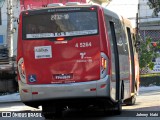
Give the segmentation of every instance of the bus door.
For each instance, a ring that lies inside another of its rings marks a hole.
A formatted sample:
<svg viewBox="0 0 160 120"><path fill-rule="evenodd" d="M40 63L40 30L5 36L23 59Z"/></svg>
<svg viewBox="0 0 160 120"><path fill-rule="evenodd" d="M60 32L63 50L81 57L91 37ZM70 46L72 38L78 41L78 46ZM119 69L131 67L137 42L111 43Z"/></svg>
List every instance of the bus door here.
<svg viewBox="0 0 160 120"><path fill-rule="evenodd" d="M132 73L131 78L131 92L134 93L135 91L134 92L135 84L135 68L134 57L133 46L131 34L131 31L129 27L125 28L127 29L127 33L129 45L130 55L130 59L131 63L130 61L131 67L131 75Z"/></svg>
<svg viewBox="0 0 160 120"><path fill-rule="evenodd" d="M100 79L100 44L99 40L100 38L98 28L98 19L97 8L94 6L92 10L90 7L75 7L77 8L71 7L67 8L63 7L64 8L55 8L23 12L22 18L23 20L23 31L22 29L23 34L22 41L24 62L26 70L27 84L60 84L91 81L98 80Z"/></svg>
<svg viewBox="0 0 160 120"><path fill-rule="evenodd" d="M120 74L119 69L119 57L117 43L115 29L114 22L110 21L109 24L110 24L111 36L111 45L112 43L111 47L112 51L111 49L112 53L110 54L114 54L112 56L112 69L111 84L111 97L115 100L119 100L120 96L119 97L120 89L120 76L119 72Z"/></svg>

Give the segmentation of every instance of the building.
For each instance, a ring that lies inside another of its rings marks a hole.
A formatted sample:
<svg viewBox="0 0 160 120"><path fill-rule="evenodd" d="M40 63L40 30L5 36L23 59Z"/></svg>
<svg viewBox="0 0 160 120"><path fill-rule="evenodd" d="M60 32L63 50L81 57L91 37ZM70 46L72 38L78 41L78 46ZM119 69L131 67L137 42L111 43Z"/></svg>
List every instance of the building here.
<svg viewBox="0 0 160 120"><path fill-rule="evenodd" d="M0 26L0 45L7 45L7 15L11 13L8 13L7 8L8 8L7 3L8 0L5 0L1 2L1 22L2 24ZM17 51L16 52L17 46L17 35L18 27L17 29L18 25L17 21L20 11L20 9L19 0L12 0L13 4L14 5L10 7L12 7L14 12L13 13L13 22L11 23L13 26L13 33L12 31L13 37L13 55L16 55Z"/></svg>
<svg viewBox="0 0 160 120"><path fill-rule="evenodd" d="M153 14L153 9L150 9L148 3L147 5L148 1L149 0L139 0L139 5L138 9L139 13L138 11L139 15L139 31L142 38L144 41L147 37L151 37L154 42L157 42L155 41L160 40L160 16L155 16ZM158 14L159 15L160 15L160 13Z"/></svg>

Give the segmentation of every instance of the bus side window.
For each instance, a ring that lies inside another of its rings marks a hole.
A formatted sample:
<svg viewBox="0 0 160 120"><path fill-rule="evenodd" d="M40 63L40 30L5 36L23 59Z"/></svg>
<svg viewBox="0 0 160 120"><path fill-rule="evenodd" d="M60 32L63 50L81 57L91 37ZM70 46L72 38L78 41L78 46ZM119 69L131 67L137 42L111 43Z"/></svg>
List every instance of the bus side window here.
<svg viewBox="0 0 160 120"><path fill-rule="evenodd" d="M129 53L129 45L127 44L129 44L127 40L127 37L125 33L125 29L123 32L123 37L124 47L124 51L125 55L128 55Z"/></svg>
<svg viewBox="0 0 160 120"><path fill-rule="evenodd" d="M123 33L120 21L117 19L113 20L115 21L115 31L117 42L118 51L120 55L124 55L125 54L124 51L125 53L123 45L124 44L123 41L123 37L122 33Z"/></svg>
<svg viewBox="0 0 160 120"><path fill-rule="evenodd" d="M132 38L133 49L134 53L137 52L136 49L136 41L135 34L134 33L130 34L132 35L131 39Z"/></svg>

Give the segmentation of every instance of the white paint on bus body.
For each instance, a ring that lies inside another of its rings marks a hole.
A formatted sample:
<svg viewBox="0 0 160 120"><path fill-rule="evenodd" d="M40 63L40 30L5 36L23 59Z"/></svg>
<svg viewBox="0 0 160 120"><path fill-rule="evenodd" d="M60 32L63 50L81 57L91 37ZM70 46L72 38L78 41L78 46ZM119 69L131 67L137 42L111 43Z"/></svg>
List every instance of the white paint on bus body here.
<svg viewBox="0 0 160 120"><path fill-rule="evenodd" d="M54 37L67 36L71 36L84 35L95 34L99 31L96 29L95 30L91 30L77 31L66 32L52 33L44 33L30 34L26 34L26 38L30 39L33 38L31 39L36 38L47 38Z"/></svg>
<svg viewBox="0 0 160 120"><path fill-rule="evenodd" d="M48 58L52 58L52 50L51 46L36 46L38 47L34 47L35 55L35 59Z"/></svg>

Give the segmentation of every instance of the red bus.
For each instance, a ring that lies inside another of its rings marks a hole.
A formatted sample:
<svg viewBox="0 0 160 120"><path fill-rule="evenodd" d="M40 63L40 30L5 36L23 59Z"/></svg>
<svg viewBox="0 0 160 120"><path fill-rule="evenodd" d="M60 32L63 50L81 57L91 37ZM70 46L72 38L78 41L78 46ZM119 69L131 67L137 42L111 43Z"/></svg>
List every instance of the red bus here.
<svg viewBox="0 0 160 120"><path fill-rule="evenodd" d="M117 14L102 7L97 5L72 5L70 6L59 6L42 8L40 9L23 11L20 15L18 38L18 50L17 57L19 90L21 99L26 105L34 107L42 106L42 112L46 118L52 117L53 115L57 116L62 115L62 111L66 106L70 108L74 107L79 108L84 108L91 105L102 106L105 110L109 109L113 110L116 114L120 114L122 107L122 103L130 105L134 104L139 84L139 69L137 52L135 46L136 41L133 38L132 28L130 22Z"/></svg>

